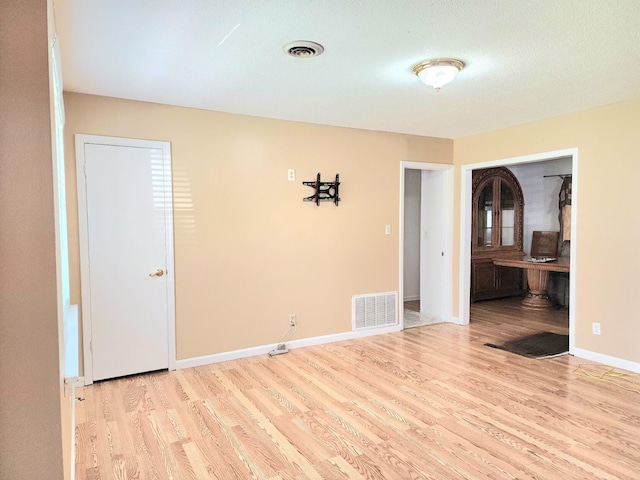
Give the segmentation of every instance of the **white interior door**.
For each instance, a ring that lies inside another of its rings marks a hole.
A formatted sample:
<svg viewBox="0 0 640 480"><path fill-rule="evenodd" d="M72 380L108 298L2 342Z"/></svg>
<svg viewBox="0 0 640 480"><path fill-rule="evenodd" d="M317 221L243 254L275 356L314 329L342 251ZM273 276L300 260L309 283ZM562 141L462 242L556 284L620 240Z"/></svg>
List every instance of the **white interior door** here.
<svg viewBox="0 0 640 480"><path fill-rule="evenodd" d="M443 321L446 295L445 291L449 286L444 284L443 280L446 276L446 264L444 255L445 249L445 225L443 216L445 209L443 188L445 172L433 170L422 170L421 195L421 217L420 226L421 230L420 253L420 313L427 315L434 321Z"/></svg>
<svg viewBox="0 0 640 480"><path fill-rule="evenodd" d="M168 143L137 141L101 137L78 136L77 143L79 194L81 225L81 254L83 297L83 324L85 331L85 380L97 380L162 369L170 367L174 328L172 223L171 212L171 175Z"/></svg>

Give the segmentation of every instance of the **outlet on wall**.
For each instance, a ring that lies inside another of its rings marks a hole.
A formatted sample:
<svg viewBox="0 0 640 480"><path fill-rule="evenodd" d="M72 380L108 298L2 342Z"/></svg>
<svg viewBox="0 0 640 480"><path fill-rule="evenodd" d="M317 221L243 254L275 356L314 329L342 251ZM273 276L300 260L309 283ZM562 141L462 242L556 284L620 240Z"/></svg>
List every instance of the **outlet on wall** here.
<svg viewBox="0 0 640 480"><path fill-rule="evenodd" d="M296 315L294 314L290 314L289 316L289 320L290 326L296 326Z"/></svg>
<svg viewBox="0 0 640 480"><path fill-rule="evenodd" d="M592 333L595 335L599 335L601 334L600 323L598 323L594 322L592 325Z"/></svg>

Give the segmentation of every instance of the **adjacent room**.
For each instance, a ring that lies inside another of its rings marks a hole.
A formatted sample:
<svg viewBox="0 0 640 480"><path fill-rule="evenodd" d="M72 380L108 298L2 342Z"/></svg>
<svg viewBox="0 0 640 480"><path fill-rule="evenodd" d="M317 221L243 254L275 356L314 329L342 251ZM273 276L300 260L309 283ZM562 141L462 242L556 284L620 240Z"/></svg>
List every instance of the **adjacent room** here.
<svg viewBox="0 0 640 480"><path fill-rule="evenodd" d="M244 0L103 2L95 0L29 0L0 4L0 122L1 128L0 279L0 479L486 479L636 479L640 466L640 300L633 287L640 261L640 227L633 206L640 203L640 72L638 68L640 9L635 0L441 1Z"/></svg>

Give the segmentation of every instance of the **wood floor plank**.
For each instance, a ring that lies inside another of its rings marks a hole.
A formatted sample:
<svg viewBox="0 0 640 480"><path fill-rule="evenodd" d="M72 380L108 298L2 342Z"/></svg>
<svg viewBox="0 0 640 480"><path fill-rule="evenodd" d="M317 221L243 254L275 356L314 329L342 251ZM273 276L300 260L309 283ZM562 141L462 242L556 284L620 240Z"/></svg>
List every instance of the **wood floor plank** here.
<svg viewBox="0 0 640 480"><path fill-rule="evenodd" d="M200 451L212 467L215 475L224 478L243 478L243 473L246 469L245 459L238 455L237 445L237 440L233 428L239 424L234 417L229 417L220 413L229 410L223 409L217 409L210 398L203 401L190 402L191 415L195 420L198 426L198 435L192 435L194 442L200 446Z"/></svg>
<svg viewBox="0 0 640 480"><path fill-rule="evenodd" d="M105 381L80 389L76 420L76 470L78 479L154 480L247 479L292 480L325 479L392 480L417 479L637 479L640 468L640 394L578 374L575 369L588 362L569 356L537 361L484 346L543 331L565 334L568 330L567 309L531 313L520 309L518 298L472 304L470 325L435 324L396 333L292 350L286 355L271 357L266 355L171 372L161 372Z"/></svg>

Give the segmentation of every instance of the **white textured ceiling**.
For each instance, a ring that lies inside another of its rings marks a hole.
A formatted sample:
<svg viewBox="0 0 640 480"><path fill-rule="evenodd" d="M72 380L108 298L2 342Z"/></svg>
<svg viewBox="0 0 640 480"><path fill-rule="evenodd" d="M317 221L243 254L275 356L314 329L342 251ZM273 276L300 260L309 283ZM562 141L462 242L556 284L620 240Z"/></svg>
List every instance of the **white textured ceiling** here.
<svg viewBox="0 0 640 480"><path fill-rule="evenodd" d="M640 0L204 0L55 0L56 23L61 47L65 90L69 91L306 122L421 135L454 138L620 101L640 97ZM412 66L422 60L451 56L463 60L468 66L438 93L421 83L412 72ZM326 47L323 56L298 60L283 53L282 46L294 40L313 40Z"/></svg>

